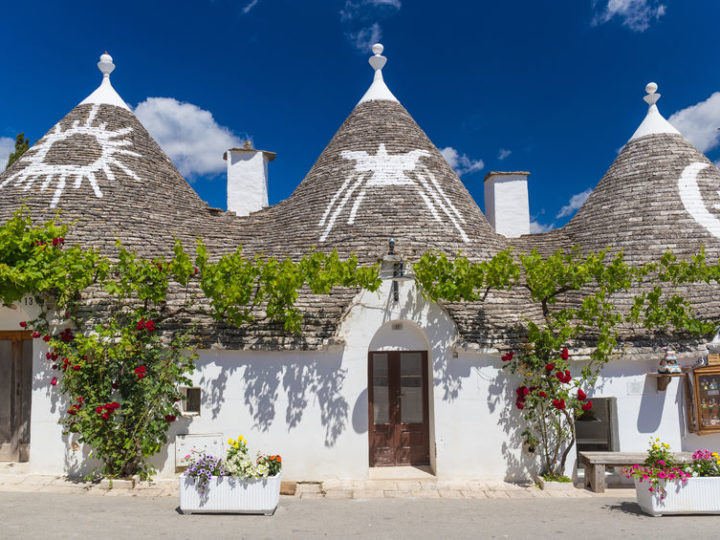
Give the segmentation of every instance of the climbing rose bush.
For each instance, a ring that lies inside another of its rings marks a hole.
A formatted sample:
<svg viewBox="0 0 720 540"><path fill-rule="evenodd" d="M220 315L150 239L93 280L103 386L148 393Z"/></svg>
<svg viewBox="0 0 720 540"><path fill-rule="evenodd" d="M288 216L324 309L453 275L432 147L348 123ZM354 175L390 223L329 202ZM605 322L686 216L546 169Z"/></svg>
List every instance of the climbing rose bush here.
<svg viewBox="0 0 720 540"><path fill-rule="evenodd" d="M135 474L146 477L154 472L145 459L158 452L167 441L168 426L176 420L180 400L179 387L191 385L190 376L194 369L194 354L190 352L187 334L176 334L169 343L165 343L155 330L153 318L146 316L131 324L114 318L107 326L98 326L92 334L74 334L69 328L49 338L50 347L46 357L50 369L57 373L51 382L53 386L58 385L69 401L62 422L68 434L78 434L80 441L91 446L91 455L103 462L102 474L110 477L127 476Z"/></svg>
<svg viewBox="0 0 720 540"><path fill-rule="evenodd" d="M583 388L591 387L583 373L574 379L569 366L570 355L568 349L564 347L557 352L540 355L536 353L534 347L527 347L517 355L512 351L502 356L503 368L520 377L522 384L515 389L515 405L525 419L525 428L522 434L530 450L537 453L543 460L543 475L555 478L562 477L568 448L575 439L574 419L592 410L592 402ZM565 441L571 441L569 446Z"/></svg>

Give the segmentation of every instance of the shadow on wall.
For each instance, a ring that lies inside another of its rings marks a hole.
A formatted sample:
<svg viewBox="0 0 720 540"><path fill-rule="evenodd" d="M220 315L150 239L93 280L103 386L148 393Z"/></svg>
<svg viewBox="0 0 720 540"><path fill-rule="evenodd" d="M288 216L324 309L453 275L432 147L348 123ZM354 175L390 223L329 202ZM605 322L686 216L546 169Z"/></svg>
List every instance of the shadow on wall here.
<svg viewBox="0 0 720 540"><path fill-rule="evenodd" d="M254 422L253 428L266 432L277 417L276 408L280 391L286 394L285 422L290 430L298 426L311 400L315 400L320 407L321 423L325 430L325 446L332 447L341 433L345 430L349 413L349 405L342 393L347 371L341 367L342 355L325 356L321 359L305 360L301 358L292 362L279 357L257 358L239 361L238 357L220 356L214 359L220 369L217 377L202 377L200 384L208 390L203 392L203 406L210 410L213 420L217 418L223 405L228 382L232 378L242 381L244 402Z"/></svg>
<svg viewBox="0 0 720 540"><path fill-rule="evenodd" d="M661 423L663 413L665 396L667 392L658 392L656 378L652 377L645 377L637 420L637 428L639 433L655 433L658 429Z"/></svg>
<svg viewBox="0 0 720 540"><path fill-rule="evenodd" d="M444 308L436 304L431 304L425 314L426 302L419 293L411 293L399 296L405 301L400 305L394 306L392 294L388 294L384 314L383 323L405 320L413 324L418 325L417 321L423 321L422 328L418 327L419 331L424 333L429 345L430 356L433 366L433 384L443 389L443 401L453 401L458 397L461 390L463 377L469 376L469 366L467 373L460 373L452 371L449 367L451 350L457 339L458 333L457 328L453 320ZM400 283L400 287L407 286Z"/></svg>
<svg viewBox="0 0 720 540"><path fill-rule="evenodd" d="M522 433L524 426L524 422L519 410L512 406L514 399L514 390L519 384L516 378L508 375L505 371L498 370L497 376L490 385L487 400L489 412L494 413L498 407L500 408L498 420L498 425L506 435L505 440L502 445L502 451L506 466L505 481L523 481L538 474L538 461L535 455L527 452L523 448L524 439Z"/></svg>

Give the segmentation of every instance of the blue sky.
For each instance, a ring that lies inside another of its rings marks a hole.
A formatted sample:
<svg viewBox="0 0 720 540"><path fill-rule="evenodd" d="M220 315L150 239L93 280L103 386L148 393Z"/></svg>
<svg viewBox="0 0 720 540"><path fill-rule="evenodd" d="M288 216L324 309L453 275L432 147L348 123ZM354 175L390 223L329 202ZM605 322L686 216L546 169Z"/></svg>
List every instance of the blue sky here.
<svg viewBox="0 0 720 540"><path fill-rule="evenodd" d="M529 170L530 206L536 230L564 224L602 176L645 115L644 87L650 80L659 84L660 111L713 160L720 161L720 71L717 66L720 2L715 0L556 0L547 1L319 0L201 0L99 2L82 0L62 2L9 3L0 15L0 45L4 51L0 92L0 160L4 161L14 134L23 130L33 142L100 84L97 59L106 48L114 58L113 84L204 199L214 206L225 206L224 149L250 137L256 147L279 154L270 167L270 203L275 203L291 194L372 81L372 71L367 62L371 42L380 39L389 61L383 72L388 86L454 166L482 209L482 180L489 170Z"/></svg>

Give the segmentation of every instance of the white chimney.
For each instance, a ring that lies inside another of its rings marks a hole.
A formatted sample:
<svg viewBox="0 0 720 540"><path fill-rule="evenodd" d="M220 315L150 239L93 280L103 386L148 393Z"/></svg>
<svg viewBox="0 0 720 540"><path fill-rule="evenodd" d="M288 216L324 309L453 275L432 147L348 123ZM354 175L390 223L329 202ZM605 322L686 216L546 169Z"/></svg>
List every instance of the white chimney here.
<svg viewBox="0 0 720 540"><path fill-rule="evenodd" d="M239 216L246 216L268 206L268 163L276 158L276 153L253 149L251 142L247 141L242 148L231 148L222 156L227 162L227 210L234 212Z"/></svg>
<svg viewBox="0 0 720 540"><path fill-rule="evenodd" d="M530 220L527 178L530 173L525 171L507 172L501 172L491 171L485 176L484 184L485 215L496 232L510 238L518 237L530 233Z"/></svg>

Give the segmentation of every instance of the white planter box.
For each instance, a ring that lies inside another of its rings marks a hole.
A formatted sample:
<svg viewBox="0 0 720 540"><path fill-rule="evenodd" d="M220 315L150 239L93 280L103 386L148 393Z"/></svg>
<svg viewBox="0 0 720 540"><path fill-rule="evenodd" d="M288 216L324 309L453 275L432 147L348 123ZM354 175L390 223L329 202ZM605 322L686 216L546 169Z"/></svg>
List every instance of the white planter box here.
<svg viewBox="0 0 720 540"><path fill-rule="evenodd" d="M650 486L647 480L641 483L635 478L635 484L638 503L643 511L653 516L659 516L665 514L720 514L720 477L698 477L689 478L685 484L680 480L670 480L665 482L666 496L662 500L660 493L648 491Z"/></svg>
<svg viewBox="0 0 720 540"><path fill-rule="evenodd" d="M201 495L195 478L183 475L179 479L180 505L181 512L186 513L200 512L205 513L241 513L273 515L279 501L281 474L270 478L245 480L230 476L211 478L205 494Z"/></svg>

